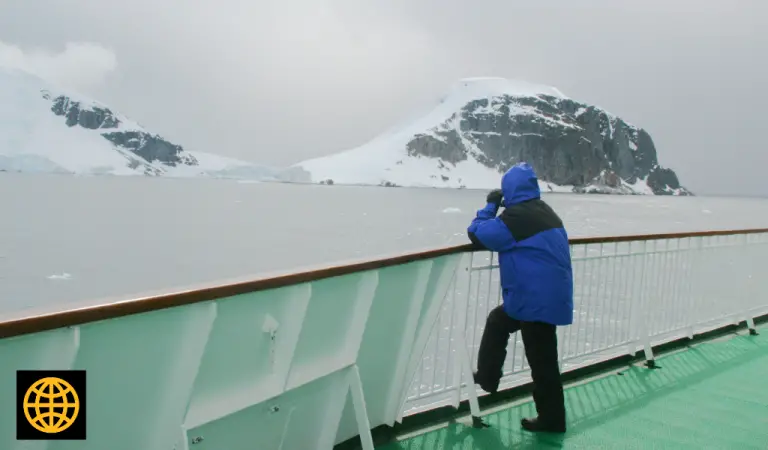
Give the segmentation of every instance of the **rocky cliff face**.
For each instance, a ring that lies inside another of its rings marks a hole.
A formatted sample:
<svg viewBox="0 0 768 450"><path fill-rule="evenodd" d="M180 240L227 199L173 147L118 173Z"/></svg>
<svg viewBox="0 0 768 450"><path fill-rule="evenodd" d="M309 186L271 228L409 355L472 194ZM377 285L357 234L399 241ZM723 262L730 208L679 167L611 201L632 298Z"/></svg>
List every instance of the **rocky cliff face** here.
<svg viewBox="0 0 768 450"><path fill-rule="evenodd" d="M143 166L145 175L161 175L162 171L153 164L157 164L174 167L180 165L197 166L198 162L195 157L185 151L182 146L171 143L160 136L151 134L141 129L124 126L119 116L108 108L94 105L84 105L64 95L52 96L50 92L43 90L43 98L52 101L51 111L58 116L62 116L67 126L72 127L78 126L87 129L99 131L102 137L111 142L128 160L129 167L136 168ZM135 155L143 159L135 158L130 155Z"/></svg>
<svg viewBox="0 0 768 450"><path fill-rule="evenodd" d="M455 165L470 158L487 167L502 173L517 162L526 161L535 168L540 180L562 186L574 186L574 192L605 193L636 193L635 185L640 182L658 195L693 195L681 185L674 171L659 166L656 149L651 137L648 133L601 109L569 99L541 94L533 96L502 95L471 101L443 123L414 137L407 145L408 156L438 159L440 163Z"/></svg>

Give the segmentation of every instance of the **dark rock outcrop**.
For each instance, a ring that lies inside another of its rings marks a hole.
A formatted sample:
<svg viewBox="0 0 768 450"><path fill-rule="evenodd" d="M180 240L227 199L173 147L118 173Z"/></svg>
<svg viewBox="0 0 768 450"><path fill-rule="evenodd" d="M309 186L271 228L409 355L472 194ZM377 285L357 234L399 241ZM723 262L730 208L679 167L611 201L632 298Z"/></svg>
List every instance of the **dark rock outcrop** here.
<svg viewBox="0 0 768 450"><path fill-rule="evenodd" d="M178 164L193 165L197 165L197 161L193 156L186 154L181 146L173 144L154 134L154 136L142 131L124 131L120 132L106 132L101 135L117 146L125 148L139 156L150 162L158 161L169 166L175 166Z"/></svg>
<svg viewBox="0 0 768 450"><path fill-rule="evenodd" d="M502 173L517 162L526 161L534 167L541 180L558 185L573 185L576 192L634 193L629 186L644 179L655 195L692 195L681 186L674 171L659 166L656 149L650 134L599 108L571 100L546 95L530 96L504 95L470 102L452 117L428 132L416 135L407 145L409 156L435 158L441 163L454 165L471 157L484 165Z"/></svg>
<svg viewBox="0 0 768 450"><path fill-rule="evenodd" d="M153 135L142 130L119 130L121 122L117 115L108 108L95 105L84 105L63 95L52 98L49 92L43 90L43 98L52 101L51 111L58 116L64 117L67 126L72 127L77 126L92 130L99 130L101 135L119 149L128 151L142 159L124 155L128 159L127 166L135 169L143 165L145 175L161 175L162 171L150 165L156 162L173 167L180 165L197 166L198 162L193 156L184 151L183 147L172 143L157 135Z"/></svg>
<svg viewBox="0 0 768 450"><path fill-rule="evenodd" d="M658 166L651 170L647 180L648 185L654 192L669 191L669 190L684 189L680 184L677 176L673 170L659 167Z"/></svg>
<svg viewBox="0 0 768 450"><path fill-rule="evenodd" d="M54 99L51 109L57 116L66 116L66 124L71 127L78 125L81 127L93 130L101 128L117 128L120 123L119 119L107 108L103 108L96 106L92 106L89 108L82 108L80 102L72 101L67 96L59 96Z"/></svg>

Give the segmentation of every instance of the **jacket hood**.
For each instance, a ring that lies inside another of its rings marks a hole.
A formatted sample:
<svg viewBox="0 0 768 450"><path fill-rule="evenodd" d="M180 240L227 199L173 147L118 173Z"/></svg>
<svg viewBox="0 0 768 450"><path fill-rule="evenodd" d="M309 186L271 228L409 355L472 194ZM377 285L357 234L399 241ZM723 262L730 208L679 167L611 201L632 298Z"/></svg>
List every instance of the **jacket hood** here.
<svg viewBox="0 0 768 450"><path fill-rule="evenodd" d="M504 198L504 206L506 207L520 203L540 198L540 191L537 177L533 169L529 164L523 162L517 164L508 170L502 177L501 186Z"/></svg>

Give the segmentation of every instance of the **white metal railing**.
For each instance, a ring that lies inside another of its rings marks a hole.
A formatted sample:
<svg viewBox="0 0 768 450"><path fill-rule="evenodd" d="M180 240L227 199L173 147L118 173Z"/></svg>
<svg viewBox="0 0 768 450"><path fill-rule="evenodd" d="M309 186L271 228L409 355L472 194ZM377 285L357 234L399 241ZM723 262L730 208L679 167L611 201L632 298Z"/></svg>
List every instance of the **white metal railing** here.
<svg viewBox="0 0 768 450"><path fill-rule="evenodd" d="M754 329L752 318L768 312L768 233L762 233L582 244L571 245L574 274L574 324L558 328L561 369L565 371L643 349L650 366L655 362L651 346L745 320ZM486 251L466 255L459 267L427 345L421 364L408 390L402 414L409 415L447 405L458 406L459 401L468 398L466 370L461 370L462 340L466 344L472 367L476 367L476 357L486 317L490 310L501 302L497 256ZM530 379L520 334L511 336L500 389L527 383Z"/></svg>
<svg viewBox="0 0 768 450"><path fill-rule="evenodd" d="M489 252L470 252L471 246L460 246L292 274L15 319L0 323L0 449L19 450L29 447L15 438L15 421L2 419L16 416L16 370L21 369L57 370L82 369L88 372L88 439L77 444L82 450L203 450L210 449L247 450L257 443L264 450L298 449L329 450L334 444L359 435L364 449L373 450L372 427L393 424L404 416L469 399L473 415L480 414L471 374L486 316L501 301L497 257ZM575 323L558 329L562 370L567 370L640 349L653 362L652 345L746 319L753 328L752 318L768 312L768 229L691 234L687 237L643 236L573 240ZM527 382L528 369L519 335L511 338L501 388Z"/></svg>

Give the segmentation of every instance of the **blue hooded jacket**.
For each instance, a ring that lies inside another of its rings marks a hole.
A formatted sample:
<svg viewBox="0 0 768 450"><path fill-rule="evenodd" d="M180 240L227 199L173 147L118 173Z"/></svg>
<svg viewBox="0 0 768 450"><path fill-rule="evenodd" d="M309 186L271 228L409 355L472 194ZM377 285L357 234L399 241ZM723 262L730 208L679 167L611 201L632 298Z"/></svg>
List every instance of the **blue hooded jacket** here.
<svg viewBox="0 0 768 450"><path fill-rule="evenodd" d="M504 311L510 316L521 321L549 323L555 325L570 325L573 321L573 278L568 237L560 218L540 197L537 177L531 166L526 163L519 163L506 172L501 181L505 210L497 218L498 206L491 203L480 209L468 229L469 238L477 245L498 253Z"/></svg>

